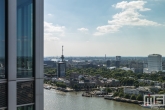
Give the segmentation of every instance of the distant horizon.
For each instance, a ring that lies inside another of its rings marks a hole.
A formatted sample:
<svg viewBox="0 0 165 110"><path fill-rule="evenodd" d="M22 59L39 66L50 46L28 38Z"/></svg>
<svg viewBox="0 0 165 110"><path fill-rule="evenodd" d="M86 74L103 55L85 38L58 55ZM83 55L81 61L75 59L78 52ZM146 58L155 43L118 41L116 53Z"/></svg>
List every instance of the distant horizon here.
<svg viewBox="0 0 165 110"><path fill-rule="evenodd" d="M105 56L66 56L64 54L64 57L103 57L104 59ZM149 57L147 56L121 56L121 58L124 57ZM44 58L47 57L59 57L60 58L62 56L44 56ZM107 56L105 57L117 57L115 56ZM165 56L161 56L164 57L165 57Z"/></svg>

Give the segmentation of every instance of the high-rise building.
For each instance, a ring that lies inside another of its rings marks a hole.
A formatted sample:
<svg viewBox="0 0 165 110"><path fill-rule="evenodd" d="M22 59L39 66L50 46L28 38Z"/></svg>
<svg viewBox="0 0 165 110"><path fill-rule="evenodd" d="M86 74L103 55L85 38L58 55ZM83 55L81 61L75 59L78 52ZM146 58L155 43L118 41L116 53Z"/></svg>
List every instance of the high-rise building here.
<svg viewBox="0 0 165 110"><path fill-rule="evenodd" d="M58 78L63 77L65 77L66 73L66 63L64 62L58 62L57 72L57 76Z"/></svg>
<svg viewBox="0 0 165 110"><path fill-rule="evenodd" d="M107 67L110 67L111 63L111 61L109 60L107 60Z"/></svg>
<svg viewBox="0 0 165 110"><path fill-rule="evenodd" d="M115 64L116 68L119 68L120 67L121 57L122 56L116 56L116 59Z"/></svg>
<svg viewBox="0 0 165 110"><path fill-rule="evenodd" d="M117 69L118 68L120 67L120 61L115 61L115 65Z"/></svg>
<svg viewBox="0 0 165 110"><path fill-rule="evenodd" d="M0 110L43 110L43 53L43 0L0 0Z"/></svg>
<svg viewBox="0 0 165 110"><path fill-rule="evenodd" d="M149 72L155 72L162 71L162 56L158 54L150 54L148 57L148 68Z"/></svg>
<svg viewBox="0 0 165 110"><path fill-rule="evenodd" d="M134 61L131 61L130 64L130 68L134 68L134 73L143 73L143 63L139 63Z"/></svg>
<svg viewBox="0 0 165 110"><path fill-rule="evenodd" d="M121 61L121 56L116 56L116 61Z"/></svg>
<svg viewBox="0 0 165 110"><path fill-rule="evenodd" d="M58 62L57 72L57 76L58 78L63 77L65 77L66 73L66 62L64 60L63 49L63 45L62 48L62 53L61 57L62 61Z"/></svg>

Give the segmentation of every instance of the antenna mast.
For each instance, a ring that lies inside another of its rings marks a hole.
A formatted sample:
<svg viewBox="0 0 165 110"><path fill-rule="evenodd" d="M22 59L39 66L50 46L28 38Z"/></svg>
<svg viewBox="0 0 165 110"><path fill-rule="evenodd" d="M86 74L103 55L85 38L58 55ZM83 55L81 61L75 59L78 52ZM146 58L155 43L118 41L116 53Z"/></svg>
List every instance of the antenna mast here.
<svg viewBox="0 0 165 110"><path fill-rule="evenodd" d="M62 48L62 54L61 57L63 63L64 60L63 49L63 45Z"/></svg>

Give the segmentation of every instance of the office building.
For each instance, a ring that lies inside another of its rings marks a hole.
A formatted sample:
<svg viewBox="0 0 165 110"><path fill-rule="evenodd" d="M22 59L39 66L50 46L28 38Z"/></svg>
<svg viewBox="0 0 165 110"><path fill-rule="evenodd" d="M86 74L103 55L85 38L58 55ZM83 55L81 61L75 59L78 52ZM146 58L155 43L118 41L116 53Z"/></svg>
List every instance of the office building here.
<svg viewBox="0 0 165 110"><path fill-rule="evenodd" d="M121 56L116 56L116 61L121 61Z"/></svg>
<svg viewBox="0 0 165 110"><path fill-rule="evenodd" d="M56 63L57 65L56 61L47 60L49 61L44 61L44 67L51 68L56 68Z"/></svg>
<svg viewBox="0 0 165 110"><path fill-rule="evenodd" d="M43 0L0 0L0 110L43 110L43 53Z"/></svg>
<svg viewBox="0 0 165 110"><path fill-rule="evenodd" d="M58 78L63 77L65 77L66 73L66 63L64 62L58 62L57 72L57 76Z"/></svg>
<svg viewBox="0 0 165 110"><path fill-rule="evenodd" d="M148 70L151 74L151 72L155 72L162 71L162 56L158 54L150 54L148 57Z"/></svg>
<svg viewBox="0 0 165 110"><path fill-rule="evenodd" d="M120 67L120 61L115 61L115 67L118 68Z"/></svg>
<svg viewBox="0 0 165 110"><path fill-rule="evenodd" d="M120 67L121 57L122 56L116 56L116 59L115 64L116 68L119 68Z"/></svg>
<svg viewBox="0 0 165 110"><path fill-rule="evenodd" d="M133 61L131 62L130 63L130 68L134 69L134 73L143 73L143 63L140 63Z"/></svg>
<svg viewBox="0 0 165 110"><path fill-rule="evenodd" d="M108 59L107 61L106 64L107 62L107 67L110 67L111 63L110 59L109 61Z"/></svg>
<svg viewBox="0 0 165 110"><path fill-rule="evenodd" d="M162 69L164 72L165 68L165 61L163 61L162 64Z"/></svg>

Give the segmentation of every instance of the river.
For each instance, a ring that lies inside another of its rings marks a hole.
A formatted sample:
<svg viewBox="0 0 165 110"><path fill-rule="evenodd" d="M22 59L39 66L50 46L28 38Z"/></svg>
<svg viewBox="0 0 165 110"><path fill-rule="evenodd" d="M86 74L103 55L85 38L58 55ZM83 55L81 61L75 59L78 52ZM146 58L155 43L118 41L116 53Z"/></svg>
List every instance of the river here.
<svg viewBox="0 0 165 110"><path fill-rule="evenodd" d="M45 90L44 88L44 110L149 110L144 108L143 108L138 105L134 104L125 103L121 102L117 102L112 100L105 100L104 98L94 97L83 97L81 96L82 92L74 93L76 92L66 92L68 93L58 91L53 89L51 90Z"/></svg>

